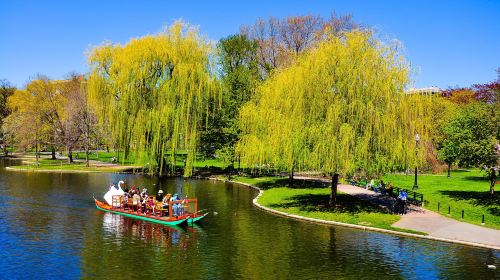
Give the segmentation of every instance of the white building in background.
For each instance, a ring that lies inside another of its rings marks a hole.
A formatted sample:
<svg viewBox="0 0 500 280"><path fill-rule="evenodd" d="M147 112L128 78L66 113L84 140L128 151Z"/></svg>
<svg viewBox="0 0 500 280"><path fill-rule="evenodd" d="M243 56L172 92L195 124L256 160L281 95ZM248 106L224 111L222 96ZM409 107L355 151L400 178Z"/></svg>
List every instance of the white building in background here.
<svg viewBox="0 0 500 280"><path fill-rule="evenodd" d="M405 94L414 94L429 95L440 94L443 90L438 87L434 86L430 87L420 88L411 88L405 92L407 93Z"/></svg>

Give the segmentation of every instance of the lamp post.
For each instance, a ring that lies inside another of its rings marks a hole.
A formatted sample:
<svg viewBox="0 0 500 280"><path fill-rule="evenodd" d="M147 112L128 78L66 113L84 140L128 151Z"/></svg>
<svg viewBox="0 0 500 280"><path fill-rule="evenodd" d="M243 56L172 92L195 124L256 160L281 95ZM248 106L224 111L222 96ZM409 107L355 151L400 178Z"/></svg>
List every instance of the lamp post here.
<svg viewBox="0 0 500 280"><path fill-rule="evenodd" d="M415 175L413 189L415 192L418 188L417 177L417 164L415 167ZM416 134L415 134L416 150L415 148L416 157L418 154L418 146L420 139L420 135L418 133Z"/></svg>

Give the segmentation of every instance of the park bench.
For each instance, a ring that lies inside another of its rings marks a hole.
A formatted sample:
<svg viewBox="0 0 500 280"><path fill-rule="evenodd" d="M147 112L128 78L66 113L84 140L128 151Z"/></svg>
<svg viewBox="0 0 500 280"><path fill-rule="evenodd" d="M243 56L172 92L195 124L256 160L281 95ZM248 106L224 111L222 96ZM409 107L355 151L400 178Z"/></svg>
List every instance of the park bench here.
<svg viewBox="0 0 500 280"><path fill-rule="evenodd" d="M423 198L423 194L413 191L409 190L408 188L404 188L393 186L392 198L393 197L398 197L401 190L405 189L407 193L407 199L408 203L418 206L422 206L424 201ZM349 180L348 178L347 183L354 186L365 188L368 183L368 181L358 181L350 179ZM375 185L373 190L380 193L384 195L391 195L385 191L385 189L381 190L379 185Z"/></svg>

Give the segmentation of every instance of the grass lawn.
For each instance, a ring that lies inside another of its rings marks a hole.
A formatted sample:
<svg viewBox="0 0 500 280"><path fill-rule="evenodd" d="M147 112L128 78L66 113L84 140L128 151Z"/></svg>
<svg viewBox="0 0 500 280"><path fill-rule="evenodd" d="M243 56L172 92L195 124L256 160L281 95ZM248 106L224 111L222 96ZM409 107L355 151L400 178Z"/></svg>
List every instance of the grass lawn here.
<svg viewBox="0 0 500 280"><path fill-rule="evenodd" d="M41 170L52 170L57 171L61 170L66 171L81 171L104 172L122 172L126 171L131 168L123 166L112 166L108 167L98 166L100 167L94 166L86 167L84 163L78 163L68 164L65 160L63 164L58 164L53 162L49 164L45 163L44 164L42 160L38 166L33 164L14 166L15 169L32 170L32 171Z"/></svg>
<svg viewBox="0 0 500 280"><path fill-rule="evenodd" d="M104 172L123 172L131 169L130 165L104 166L96 166L91 164L91 167L86 167L83 159L81 153L80 154L79 162L69 164L67 159L58 159L52 160L49 155L45 154L40 157L37 166L35 157L28 154L30 157L23 159L24 165L14 166L12 168L27 170L52 170L75 171L81 171ZM103 153L104 155L101 159L101 154L99 154L99 160L106 162L111 162L111 158L113 157L114 153L110 152L111 153ZM94 153L89 159L96 159L97 161L97 157Z"/></svg>
<svg viewBox="0 0 500 280"><path fill-rule="evenodd" d="M105 166L101 167L94 166L86 167L84 163L78 163L68 164L67 159L58 159L54 160L50 159L51 154L47 152L43 153L42 154L39 160L39 166L35 165L35 154L31 152L24 153L24 156L29 156L24 161L28 164L15 167L19 169L32 170L57 170L90 171L113 172L121 172L127 169L130 169L130 166L145 166L146 164L141 162L132 152L127 159L123 159L123 152L119 153L115 151L105 152L107 151L98 151L89 153L89 159L103 162L112 163L114 157L119 160L115 164L126 166L129 167L118 167L120 166L109 167ZM195 168L214 167L222 169L226 168L227 166L221 159L196 159L194 166ZM183 161L186 157L186 153L180 152L176 159L176 168L184 168L184 163ZM81 161L85 160L85 152L73 152L73 158Z"/></svg>
<svg viewBox="0 0 500 280"><path fill-rule="evenodd" d="M440 208L439 213L446 216L448 212L448 206L451 206L451 218L461 220L461 211L464 210L464 221L469 223L481 225L481 215L485 214L485 226L491 228L500 229L500 193L500 189L496 190L495 196L489 196L489 183L485 173L478 170L457 170L452 172L451 177L447 178L446 174L430 175L418 175L418 182L419 188L417 192L424 194L425 208L433 211L438 212L438 203L440 203ZM383 177L385 182L390 181L396 186L411 189L414 181L414 176L398 175L388 175Z"/></svg>
<svg viewBox="0 0 500 280"><path fill-rule="evenodd" d="M329 186L321 183L313 183L301 181L294 182L294 188L285 187L288 182L288 178L278 177L258 177L254 178L246 177L234 177L234 181L255 185L266 190L258 200L261 205L280 211L301 216L320 219L359 225L420 234L424 233L392 227L391 225L399 220L400 217L389 213L383 209L371 203L340 192L338 194L338 206L334 208L328 206L330 190Z"/></svg>

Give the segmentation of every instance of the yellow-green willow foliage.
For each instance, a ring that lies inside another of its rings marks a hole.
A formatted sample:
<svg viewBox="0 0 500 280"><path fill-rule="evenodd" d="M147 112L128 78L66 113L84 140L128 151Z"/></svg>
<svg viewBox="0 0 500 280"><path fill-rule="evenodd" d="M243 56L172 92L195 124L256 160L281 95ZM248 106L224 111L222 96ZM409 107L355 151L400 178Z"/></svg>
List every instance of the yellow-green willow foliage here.
<svg viewBox="0 0 500 280"><path fill-rule="evenodd" d="M415 147L414 135L418 132L425 141L428 137L427 118L429 110L429 97L406 95L404 91L409 81L409 66L394 47L385 45L373 38L369 32L356 31L345 34L345 38L331 37L315 48L298 57L294 64L275 73L260 87L258 97L243 107L241 112L242 136L238 146L242 161L252 166L266 166L271 165L282 170L316 170L331 174L337 173L347 175L360 171L365 172L370 175L380 174L388 170L401 169L418 164L422 160L424 151Z"/></svg>
<svg viewBox="0 0 500 280"><path fill-rule="evenodd" d="M112 138L128 156L129 149L151 166L151 171L157 171L161 174L168 164L174 163L176 150L185 148L188 153L185 175L190 176L195 157L199 126L211 100L216 99L216 85L209 57L213 54L213 45L199 34L197 29L178 21L165 31L155 35L150 35L134 39L124 45L104 44L93 49L88 56L91 69L88 83L89 97L91 104L96 107L100 120L112 130ZM170 160L164 160L170 154Z"/></svg>

